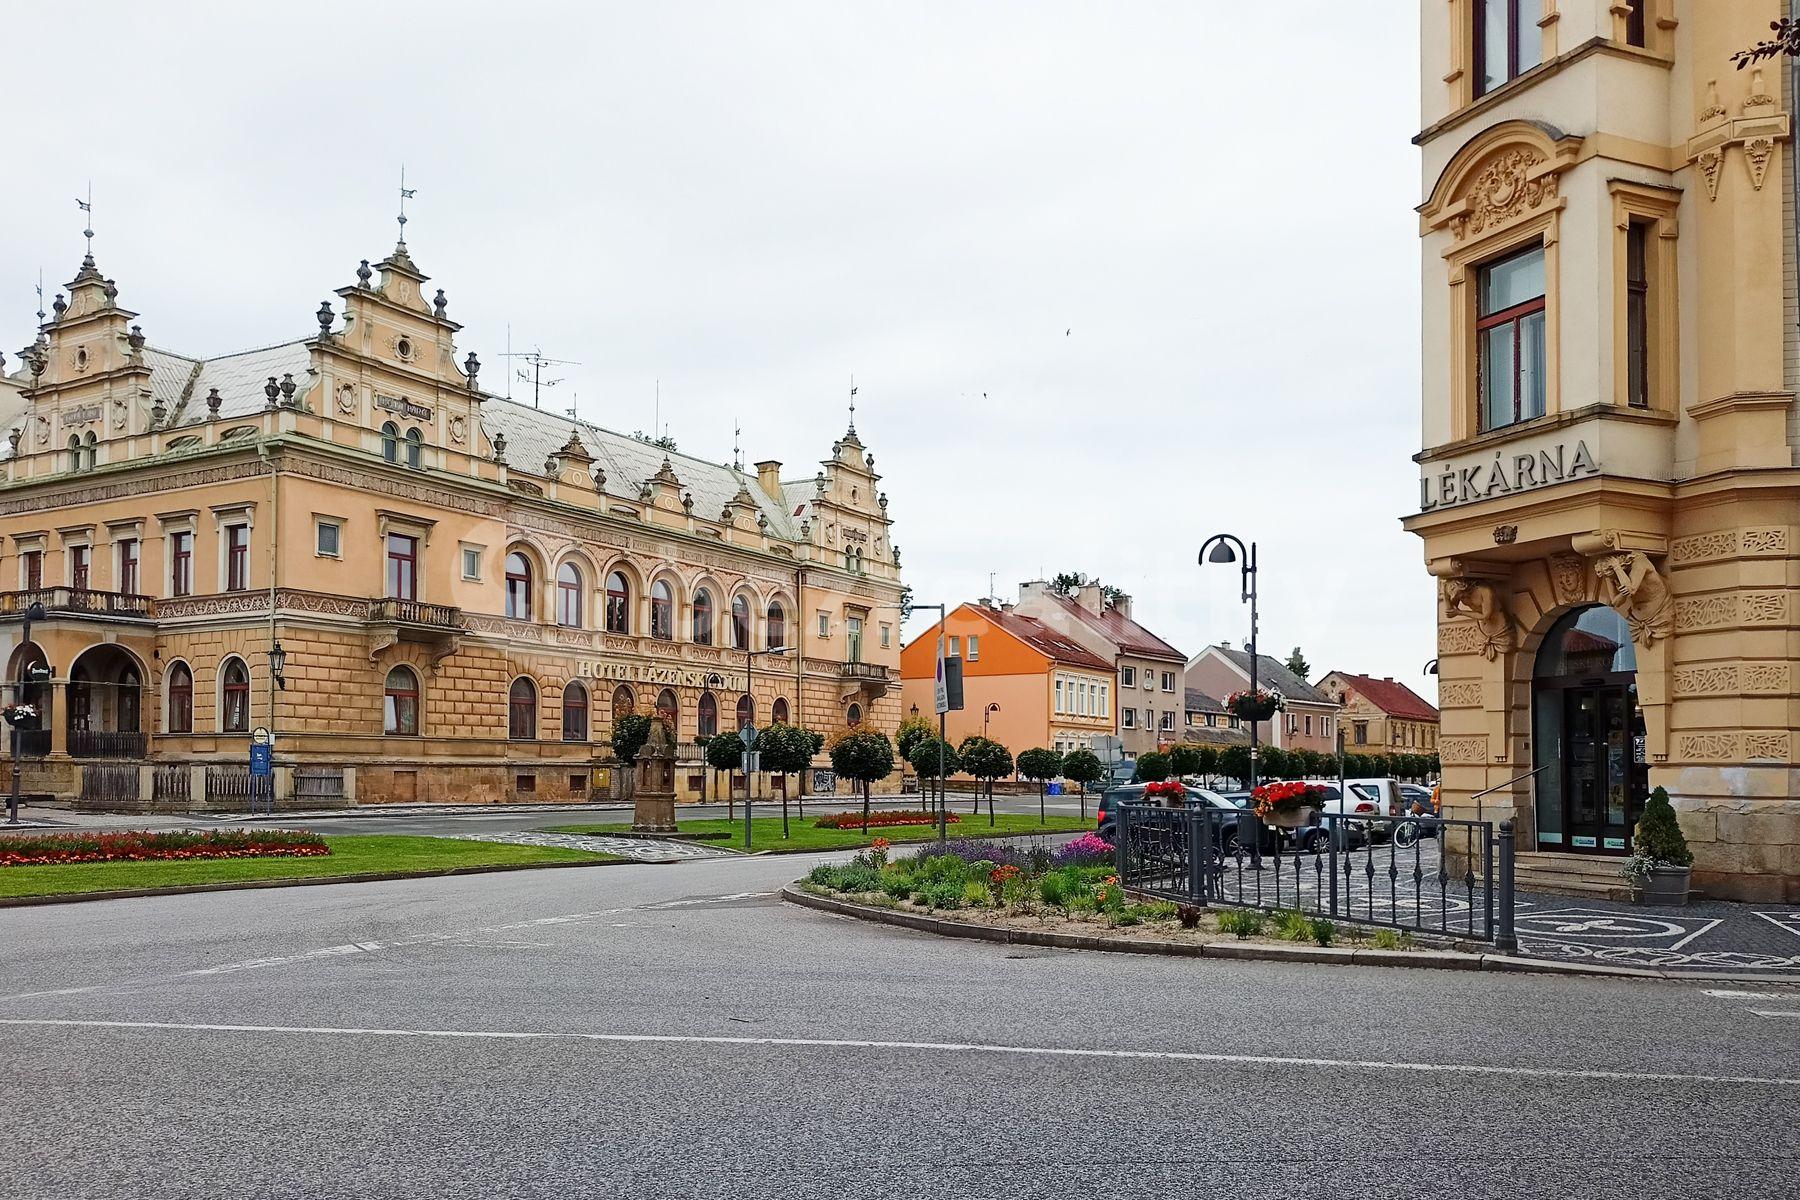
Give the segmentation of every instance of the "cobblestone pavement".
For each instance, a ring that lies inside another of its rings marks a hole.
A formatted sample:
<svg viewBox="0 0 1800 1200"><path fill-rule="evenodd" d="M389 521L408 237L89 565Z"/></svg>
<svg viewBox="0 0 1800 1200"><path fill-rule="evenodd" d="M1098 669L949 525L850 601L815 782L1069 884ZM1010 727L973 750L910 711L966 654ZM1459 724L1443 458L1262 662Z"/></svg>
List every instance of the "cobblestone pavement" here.
<svg viewBox="0 0 1800 1200"><path fill-rule="evenodd" d="M449 835L459 840L475 840L509 844L571 849L622 856L648 862L666 862L739 857L734 852L705 844L683 841L587 835L576 835L531 831Z"/></svg>

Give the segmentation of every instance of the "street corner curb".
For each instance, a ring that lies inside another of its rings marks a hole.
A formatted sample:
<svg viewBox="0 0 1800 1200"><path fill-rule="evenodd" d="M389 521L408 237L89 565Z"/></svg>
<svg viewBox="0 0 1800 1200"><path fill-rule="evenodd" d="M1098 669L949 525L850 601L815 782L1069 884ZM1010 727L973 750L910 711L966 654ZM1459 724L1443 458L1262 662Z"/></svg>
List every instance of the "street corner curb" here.
<svg viewBox="0 0 1800 1200"><path fill-rule="evenodd" d="M607 866L646 865L641 859L617 858L589 862L579 861L456 867L424 871L396 872L368 872L348 875L282 879L251 880L166 887L137 888L31 896L0 897L0 909L234 891L380 882L556 869L588 869ZM691 861L672 858L666 862Z"/></svg>
<svg viewBox="0 0 1800 1200"><path fill-rule="evenodd" d="M1230 959L1355 965L1357 952L1351 949L1293 945L1284 946L1243 942L1207 943L1204 948L1205 957Z"/></svg>
<svg viewBox="0 0 1800 1200"><path fill-rule="evenodd" d="M1481 955L1479 961L1481 970L1502 972L1664 980L1701 980L1709 977L1689 974L1675 974L1652 968L1638 968L1592 964L1567 963L1509 955L1488 953Z"/></svg>
<svg viewBox="0 0 1800 1200"><path fill-rule="evenodd" d="M1448 951L1355 949L1353 953L1354 964L1361 966L1406 967L1469 971L1481 970L1481 959L1478 955Z"/></svg>

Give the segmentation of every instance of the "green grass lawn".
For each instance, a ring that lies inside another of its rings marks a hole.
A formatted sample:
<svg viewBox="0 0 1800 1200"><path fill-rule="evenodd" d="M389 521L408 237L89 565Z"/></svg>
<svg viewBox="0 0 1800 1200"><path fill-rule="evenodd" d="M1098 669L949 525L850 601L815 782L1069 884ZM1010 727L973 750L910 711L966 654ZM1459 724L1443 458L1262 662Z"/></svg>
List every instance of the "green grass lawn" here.
<svg viewBox="0 0 1800 1200"><path fill-rule="evenodd" d="M100 863L0 868L0 897L64 894L121 889L155 888L270 879L312 878L369 873L442 871L451 868L589 861L616 857L573 850L404 835L359 835L326 837L333 852L328 856L148 862Z"/></svg>
<svg viewBox="0 0 1800 1200"><path fill-rule="evenodd" d="M895 844L935 840L938 828L934 825L871 827L866 837L859 828L823 829L813 826L814 815L803 819L791 814L788 838L783 839L781 816L754 816L752 850L811 851L858 848L877 837L883 837ZM1041 825L1036 816L1000 813L992 827L985 812L976 817L965 811L947 828L950 838L973 838L1081 832L1093 829L1093 819L1052 815ZM704 844L744 850L742 818L729 822L723 819L678 820L678 832L688 835L727 834L725 839L710 839ZM609 835L629 830L629 824L560 826L554 832L580 834ZM765 813L775 806L759 803L756 811Z"/></svg>

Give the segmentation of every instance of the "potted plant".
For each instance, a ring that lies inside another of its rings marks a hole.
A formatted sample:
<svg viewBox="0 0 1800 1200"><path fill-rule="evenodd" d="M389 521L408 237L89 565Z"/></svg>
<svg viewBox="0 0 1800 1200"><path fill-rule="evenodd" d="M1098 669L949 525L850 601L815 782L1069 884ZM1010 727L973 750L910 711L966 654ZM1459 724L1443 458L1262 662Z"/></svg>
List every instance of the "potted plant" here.
<svg viewBox="0 0 1800 1200"><path fill-rule="evenodd" d="M1146 785L1143 794L1146 802L1165 808L1184 808L1186 804L1186 790L1183 784L1177 780L1165 780L1152 782Z"/></svg>
<svg viewBox="0 0 1800 1200"><path fill-rule="evenodd" d="M1639 902L1648 905L1684 906L1688 901L1693 857L1680 828L1666 789L1659 786L1651 793L1634 833L1633 850L1619 872L1633 884Z"/></svg>
<svg viewBox="0 0 1800 1200"><path fill-rule="evenodd" d="M1234 715L1243 720L1258 722L1266 721L1285 708L1284 698L1280 692L1259 688L1232 693L1226 700L1226 708Z"/></svg>
<svg viewBox="0 0 1800 1200"><path fill-rule="evenodd" d="M38 715L36 707L28 703L10 703L0 708L0 717L14 727L24 729L33 729L37 727Z"/></svg>
<svg viewBox="0 0 1800 1200"><path fill-rule="evenodd" d="M1322 805L1327 795L1322 786L1301 781L1285 781L1261 785L1251 792L1252 808L1264 822L1280 828L1293 829L1309 824L1314 811Z"/></svg>

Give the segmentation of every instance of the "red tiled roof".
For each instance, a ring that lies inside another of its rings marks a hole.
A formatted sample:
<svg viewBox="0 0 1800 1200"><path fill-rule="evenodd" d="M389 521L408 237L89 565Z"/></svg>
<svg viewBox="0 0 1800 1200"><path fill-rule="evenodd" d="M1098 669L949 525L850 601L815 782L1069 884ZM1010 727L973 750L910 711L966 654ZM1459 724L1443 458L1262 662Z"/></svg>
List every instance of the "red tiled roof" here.
<svg viewBox="0 0 1800 1200"><path fill-rule="evenodd" d="M1186 656L1130 618L1109 607L1097 615L1070 598L1052 594L1050 598L1072 615L1114 642L1124 654L1186 662Z"/></svg>
<svg viewBox="0 0 1800 1200"><path fill-rule="evenodd" d="M1440 711L1404 685L1393 681L1366 676L1336 672L1350 690L1366 699L1391 717L1405 719L1436 722L1440 719Z"/></svg>
<svg viewBox="0 0 1800 1200"><path fill-rule="evenodd" d="M1059 662L1110 673L1114 667L1073 641L1033 618L978 606L969 606L973 611L977 611L991 623Z"/></svg>

